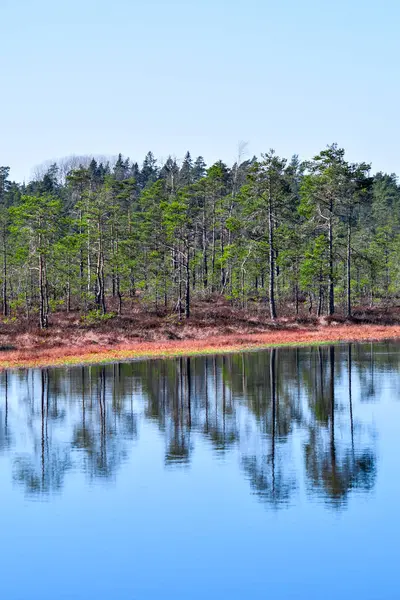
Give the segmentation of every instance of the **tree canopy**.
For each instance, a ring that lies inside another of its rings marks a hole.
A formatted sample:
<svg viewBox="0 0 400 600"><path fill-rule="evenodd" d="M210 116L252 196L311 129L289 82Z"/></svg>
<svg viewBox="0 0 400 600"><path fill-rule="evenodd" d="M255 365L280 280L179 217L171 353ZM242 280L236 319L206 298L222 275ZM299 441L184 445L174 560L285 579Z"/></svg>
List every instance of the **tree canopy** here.
<svg viewBox="0 0 400 600"><path fill-rule="evenodd" d="M181 162L171 156L161 165L150 150L141 164L119 154L114 164L89 158L54 163L26 185L10 181L8 166L0 167L0 267L1 303L3 316L37 313L40 327L48 327L51 310L79 310L84 314L94 310L106 315L113 297L121 313L128 301L139 298L144 305L176 312L179 318L190 318L192 301L219 295L243 308L254 302L269 306L270 319L303 312L332 315L339 311L351 317L355 305L393 304L400 288L399 231L400 189L396 175L380 173L371 176L369 164L347 162L344 149L332 143L309 161L301 162L297 156L284 159L271 150L262 155L230 166L219 160L208 168L202 156L195 158L188 151Z"/></svg>

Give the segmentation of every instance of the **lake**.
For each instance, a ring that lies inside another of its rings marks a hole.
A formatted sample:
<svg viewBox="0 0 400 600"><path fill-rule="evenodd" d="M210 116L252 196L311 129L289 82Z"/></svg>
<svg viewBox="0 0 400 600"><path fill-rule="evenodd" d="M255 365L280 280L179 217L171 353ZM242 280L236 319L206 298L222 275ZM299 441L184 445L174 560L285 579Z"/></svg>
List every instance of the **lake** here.
<svg viewBox="0 0 400 600"><path fill-rule="evenodd" d="M381 600L398 598L400 465L400 344L387 342L270 350L217 356L145 361L102 366L12 371L0 373L1 594L6 600L105 599L242 599L267 598Z"/></svg>

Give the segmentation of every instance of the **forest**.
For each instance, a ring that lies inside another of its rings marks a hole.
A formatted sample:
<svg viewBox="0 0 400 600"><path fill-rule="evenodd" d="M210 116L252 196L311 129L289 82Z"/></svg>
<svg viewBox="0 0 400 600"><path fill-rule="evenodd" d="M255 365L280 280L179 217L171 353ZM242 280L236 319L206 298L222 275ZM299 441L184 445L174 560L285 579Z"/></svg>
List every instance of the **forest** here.
<svg viewBox="0 0 400 600"><path fill-rule="evenodd" d="M202 157L192 158L189 151L181 162L170 157L161 165L150 151L140 165L121 155L112 161L86 157L71 157L42 168L30 182L22 184L10 181L10 167L0 167L0 276L2 321L33 322L42 329L50 327L53 313L78 313L82 322L101 322L129 312L134 305L180 321L192 318L197 302L215 303L218 298L242 311L265 310L265 319L273 321L287 315L295 318L338 314L349 320L360 307L378 307L384 311L396 305L400 287L400 233L399 224L400 188L395 174L371 173L371 164L347 162L344 150L334 143L309 160L301 161L297 154L286 160L272 150L248 160L239 159L231 166L219 161L208 167Z"/></svg>

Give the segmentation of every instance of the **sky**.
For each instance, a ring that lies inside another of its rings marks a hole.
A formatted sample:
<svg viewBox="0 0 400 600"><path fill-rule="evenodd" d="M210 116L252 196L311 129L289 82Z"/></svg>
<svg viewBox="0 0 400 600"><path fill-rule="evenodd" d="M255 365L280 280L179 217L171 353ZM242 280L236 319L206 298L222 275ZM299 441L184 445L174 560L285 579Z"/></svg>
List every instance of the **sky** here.
<svg viewBox="0 0 400 600"><path fill-rule="evenodd" d="M208 165L220 158L229 164L237 159L239 142L247 142L244 159L273 148L281 155L310 158L333 141L346 149L348 160L372 162L373 170L400 171L399 156L400 125L399 112L400 81L398 77L400 4L397 0L223 0L0 0L0 165L11 167L11 179L28 181L36 164L75 154L115 155L120 153L140 162L150 149L161 160L171 155L180 160L188 149L193 156L203 155Z"/></svg>

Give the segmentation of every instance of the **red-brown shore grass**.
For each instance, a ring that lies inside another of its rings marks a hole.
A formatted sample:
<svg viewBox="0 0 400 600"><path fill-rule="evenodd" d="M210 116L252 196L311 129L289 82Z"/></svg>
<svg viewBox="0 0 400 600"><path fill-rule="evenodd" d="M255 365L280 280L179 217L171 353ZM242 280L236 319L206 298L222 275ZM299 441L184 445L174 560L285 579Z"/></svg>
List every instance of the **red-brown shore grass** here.
<svg viewBox="0 0 400 600"><path fill-rule="evenodd" d="M400 338L400 314L396 308L389 315L386 311L357 309L351 322L339 317L318 319L306 316L302 318L282 318L274 322L270 321L265 307L250 311L239 310L230 306L225 302L218 300L214 302L197 303L190 319L181 323L176 318L161 311L155 312L145 311L136 305L132 305L123 316L96 323L84 323L77 312L55 314L51 316L51 327L45 331L39 331L34 322L10 321L0 324L0 369L89 364L138 359L217 353L224 353L276 346L307 345L353 341L368 341Z"/></svg>

